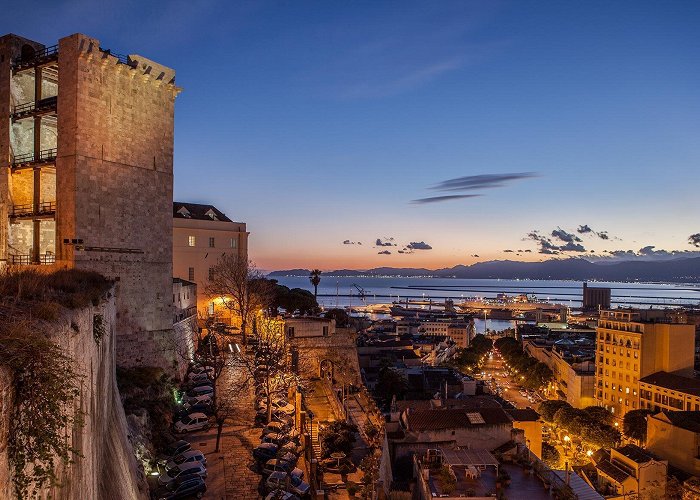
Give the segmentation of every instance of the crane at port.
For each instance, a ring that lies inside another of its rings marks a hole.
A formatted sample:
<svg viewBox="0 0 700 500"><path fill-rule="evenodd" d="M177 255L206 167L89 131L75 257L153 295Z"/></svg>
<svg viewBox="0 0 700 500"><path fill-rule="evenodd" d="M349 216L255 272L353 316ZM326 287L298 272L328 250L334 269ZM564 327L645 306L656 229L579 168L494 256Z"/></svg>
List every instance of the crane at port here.
<svg viewBox="0 0 700 500"><path fill-rule="evenodd" d="M366 295L367 293L364 288L354 283L353 282L353 287L357 289L358 293L358 296L362 302L366 305Z"/></svg>

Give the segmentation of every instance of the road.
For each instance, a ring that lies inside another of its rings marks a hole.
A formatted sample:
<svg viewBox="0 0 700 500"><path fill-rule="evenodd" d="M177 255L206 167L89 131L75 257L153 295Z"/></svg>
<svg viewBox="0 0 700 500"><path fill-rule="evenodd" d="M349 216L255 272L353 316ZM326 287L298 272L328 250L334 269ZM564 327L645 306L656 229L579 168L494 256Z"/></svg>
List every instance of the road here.
<svg viewBox="0 0 700 500"><path fill-rule="evenodd" d="M531 401L520 393L521 389L514 376L511 376L506 369L504 361L498 352L494 350L490 353L482 370L484 372L483 379L487 380L495 379L496 388L502 397L512 403L515 407L520 408L532 407L536 409L538 405L538 400Z"/></svg>

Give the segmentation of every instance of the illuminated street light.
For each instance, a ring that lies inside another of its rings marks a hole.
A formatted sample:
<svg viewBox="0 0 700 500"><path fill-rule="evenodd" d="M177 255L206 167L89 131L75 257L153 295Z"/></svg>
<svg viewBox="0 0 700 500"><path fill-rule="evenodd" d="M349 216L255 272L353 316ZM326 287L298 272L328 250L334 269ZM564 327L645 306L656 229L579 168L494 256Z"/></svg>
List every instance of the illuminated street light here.
<svg viewBox="0 0 700 500"><path fill-rule="evenodd" d="M589 457L591 457L593 453L592 450L587 450L586 455Z"/></svg>

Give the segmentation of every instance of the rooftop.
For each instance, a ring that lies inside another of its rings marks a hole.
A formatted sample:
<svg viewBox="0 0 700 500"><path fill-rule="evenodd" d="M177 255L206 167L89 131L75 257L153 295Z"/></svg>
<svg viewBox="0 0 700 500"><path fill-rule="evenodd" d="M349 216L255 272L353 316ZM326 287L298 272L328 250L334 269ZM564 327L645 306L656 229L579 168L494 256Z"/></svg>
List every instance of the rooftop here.
<svg viewBox="0 0 700 500"><path fill-rule="evenodd" d="M700 379L690 377L686 377L663 371L660 371L639 379L639 382L654 385L668 389L698 396L700 396Z"/></svg>
<svg viewBox="0 0 700 500"><path fill-rule="evenodd" d="M700 433L700 411L673 411L664 413L665 416L674 426L691 431L691 432Z"/></svg>
<svg viewBox="0 0 700 500"><path fill-rule="evenodd" d="M511 420L504 410L499 408L476 408L474 409L445 409L419 410L409 411L405 413L405 420L408 430L413 431L430 431L463 428L471 428L483 426L500 425L510 424Z"/></svg>
<svg viewBox="0 0 700 500"><path fill-rule="evenodd" d="M234 222L222 212L212 205L177 202L173 202L173 217L180 219L206 220L211 221Z"/></svg>
<svg viewBox="0 0 700 500"><path fill-rule="evenodd" d="M515 421L519 421L523 422L528 421L538 421L540 416L534 409L530 408L523 409L505 409L506 413L510 415Z"/></svg>
<svg viewBox="0 0 700 500"><path fill-rule="evenodd" d="M643 449L638 446L631 444L626 444L628 445L613 449L618 453L628 458L636 463L641 464L646 463L653 460L658 460L658 457L647 451Z"/></svg>

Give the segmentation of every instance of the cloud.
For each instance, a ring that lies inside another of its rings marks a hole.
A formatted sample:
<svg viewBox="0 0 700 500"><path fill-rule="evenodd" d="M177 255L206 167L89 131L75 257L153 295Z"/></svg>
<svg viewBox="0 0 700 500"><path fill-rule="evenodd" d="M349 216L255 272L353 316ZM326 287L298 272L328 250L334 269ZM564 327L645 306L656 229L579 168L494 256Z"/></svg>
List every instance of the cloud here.
<svg viewBox="0 0 700 500"><path fill-rule="evenodd" d="M507 249L502 251L505 253L513 253L515 252L511 249Z"/></svg>
<svg viewBox="0 0 700 500"><path fill-rule="evenodd" d="M356 242L349 240L344 240L343 243L345 245L353 245L357 244L361 245L361 243L360 242Z"/></svg>
<svg viewBox="0 0 700 500"><path fill-rule="evenodd" d="M526 253L530 253L533 251L529 249L525 249L524 252Z"/></svg>
<svg viewBox="0 0 700 500"><path fill-rule="evenodd" d="M391 255L391 252L388 250L382 250L384 251L379 251L378 254L381 255Z"/></svg>
<svg viewBox="0 0 700 500"><path fill-rule="evenodd" d="M479 194L466 194L464 195L447 195L416 199L411 201L412 204L423 204L440 202L452 200L461 199L473 198L483 196Z"/></svg>
<svg viewBox="0 0 700 500"><path fill-rule="evenodd" d="M393 243L393 238L385 238L383 241L381 238L377 238L375 244L375 246L380 247L388 247L397 246L397 244Z"/></svg>
<svg viewBox="0 0 700 500"><path fill-rule="evenodd" d="M471 257L478 258L479 258L479 255L477 254L472 254Z"/></svg>
<svg viewBox="0 0 700 500"><path fill-rule="evenodd" d="M589 225L585 224L586 225L580 225L577 229L578 234L594 234L603 240L610 240L611 236L609 235L608 231L594 231ZM619 239L618 237L613 239Z"/></svg>
<svg viewBox="0 0 700 500"><path fill-rule="evenodd" d="M423 241L419 241L421 242L412 242L408 244L406 248L413 250L432 250L433 247Z"/></svg>
<svg viewBox="0 0 700 500"><path fill-rule="evenodd" d="M604 240L609 240L610 238L607 231L602 231L596 233L598 237Z"/></svg>
<svg viewBox="0 0 700 500"><path fill-rule="evenodd" d="M700 247L700 233L697 233L690 235L688 239L689 244L690 244L696 247Z"/></svg>
<svg viewBox="0 0 700 500"><path fill-rule="evenodd" d="M535 177L538 175L533 172L523 172L519 173L493 174L485 174L470 176L465 176L443 181L428 189L439 191L467 191L500 187L504 186L508 183L517 180Z"/></svg>
<svg viewBox="0 0 700 500"><path fill-rule="evenodd" d="M586 250L579 242L582 240L576 236L561 229L557 228L551 232L551 236L561 241L563 245L554 243L550 238L540 233L537 230L529 232L525 239L535 241L539 246L538 253L548 255L557 255L563 252L585 252Z"/></svg>
<svg viewBox="0 0 700 500"><path fill-rule="evenodd" d="M563 242L568 243L579 242L583 241L579 237L571 233L569 233L559 227L551 232L551 236L558 239Z"/></svg>
<svg viewBox="0 0 700 500"><path fill-rule="evenodd" d="M593 230L587 225L580 225L577 230L578 233L581 234L585 234L593 232Z"/></svg>
<svg viewBox="0 0 700 500"><path fill-rule="evenodd" d="M432 191L437 191L445 193L466 192L466 194L446 194L413 200L412 203L417 204L431 203L463 199L481 196L481 194L471 193L474 191L502 187L511 182L538 176L533 172L522 172L518 173L494 174L485 174L460 177L446 180L427 188Z"/></svg>

